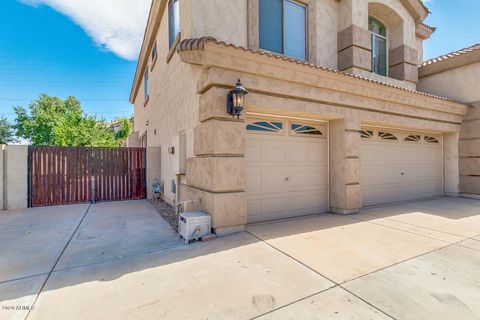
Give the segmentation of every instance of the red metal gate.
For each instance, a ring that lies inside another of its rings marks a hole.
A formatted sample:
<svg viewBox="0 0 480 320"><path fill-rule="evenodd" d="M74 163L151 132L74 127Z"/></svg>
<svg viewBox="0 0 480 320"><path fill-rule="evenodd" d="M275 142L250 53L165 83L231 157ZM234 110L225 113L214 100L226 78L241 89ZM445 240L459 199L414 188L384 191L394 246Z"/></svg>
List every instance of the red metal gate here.
<svg viewBox="0 0 480 320"><path fill-rule="evenodd" d="M80 147L29 147L29 207L35 207L93 202L135 199L142 199L146 197L146 148L102 148Z"/></svg>

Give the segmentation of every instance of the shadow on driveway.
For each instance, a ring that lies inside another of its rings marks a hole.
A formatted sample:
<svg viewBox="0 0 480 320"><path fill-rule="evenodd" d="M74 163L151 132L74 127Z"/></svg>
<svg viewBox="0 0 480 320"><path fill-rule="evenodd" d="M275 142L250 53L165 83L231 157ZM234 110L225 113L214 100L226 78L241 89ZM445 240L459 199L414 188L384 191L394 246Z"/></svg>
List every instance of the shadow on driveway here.
<svg viewBox="0 0 480 320"><path fill-rule="evenodd" d="M35 310L30 312L28 319L80 319L91 318L114 319L163 318L220 319L232 318L245 319L269 314L271 318L287 318L295 304L311 297L312 308L320 306L327 301L338 304L338 308L327 308L321 318L332 319L341 311L345 316L358 314L375 319L388 319L380 300L370 292L362 299L362 289L351 284L368 276L410 260L444 250L480 233L480 200L446 198L392 206L367 209L355 216L319 215L292 220L249 226L245 232L208 242L185 246L171 228L145 200L95 204L86 212L88 205L34 209L0 214L0 243L10 243L12 246L3 246L0 253L0 305L18 305L31 306L35 301ZM480 298L468 289L463 303L469 308L472 299ZM12 318L24 319L28 311L7 313ZM470 245L473 261L480 261L480 252ZM355 293L346 290L345 285L351 285ZM395 313L402 308L390 307L391 312ZM399 277L408 284L408 275ZM366 303L367 298L376 303ZM399 297L406 292L399 290Z"/></svg>

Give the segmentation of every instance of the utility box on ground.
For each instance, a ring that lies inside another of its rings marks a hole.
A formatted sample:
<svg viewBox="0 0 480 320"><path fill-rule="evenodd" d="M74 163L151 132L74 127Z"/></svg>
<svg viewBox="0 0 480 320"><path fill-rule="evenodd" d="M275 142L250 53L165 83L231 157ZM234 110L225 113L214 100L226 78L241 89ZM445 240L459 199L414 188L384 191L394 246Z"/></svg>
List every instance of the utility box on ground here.
<svg viewBox="0 0 480 320"><path fill-rule="evenodd" d="M199 211L197 212L186 212L180 213L179 218L179 228L178 230L180 237L184 239L185 244L188 244L193 241L197 241L203 237L211 233L211 216L204 212Z"/></svg>

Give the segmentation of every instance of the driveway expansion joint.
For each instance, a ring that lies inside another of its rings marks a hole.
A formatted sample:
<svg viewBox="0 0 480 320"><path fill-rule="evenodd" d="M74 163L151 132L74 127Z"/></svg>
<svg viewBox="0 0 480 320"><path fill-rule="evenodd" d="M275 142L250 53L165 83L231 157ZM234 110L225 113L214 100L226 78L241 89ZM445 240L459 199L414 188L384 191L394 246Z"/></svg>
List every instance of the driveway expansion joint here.
<svg viewBox="0 0 480 320"><path fill-rule="evenodd" d="M46 272L42 273L31 275L26 276L12 279L4 280L5 281L0 281L0 285L1 285L17 281L29 279L40 276L47 275L49 274L49 272Z"/></svg>
<svg viewBox="0 0 480 320"><path fill-rule="evenodd" d="M381 309L370 303L342 286L341 284L336 282L314 269L283 251L270 244L264 240L257 236L246 230L244 231L249 234L255 238L286 256L294 261L307 268L318 275L326 279L335 285L321 292L328 290L338 287L346 291L355 297L373 308L388 317L394 320L398 320ZM277 310L284 308L295 303L303 300L313 296L322 292L318 293L314 294L299 300L290 303L281 307L277 308ZM267 314L272 312L276 310L273 310L267 313ZM259 316L256 317L251 319L257 319Z"/></svg>
<svg viewBox="0 0 480 320"><path fill-rule="evenodd" d="M480 236L478 235L471 236L473 237L463 239L459 241L455 242L443 247L437 248L433 250L415 256L384 267L365 274L346 281L339 283L339 286L349 283L356 280L367 276L392 267L396 266L405 262L410 261L423 256L451 247L456 246L460 246L464 248L470 249L476 251L480 251L475 249L465 247L461 245L460 244L460 243L468 240L472 240L472 238Z"/></svg>
<svg viewBox="0 0 480 320"><path fill-rule="evenodd" d="M252 320L258 319L267 315L275 312L297 303L313 297L320 294L331 290L339 286L335 285L333 286L320 291L314 293L299 299L295 300L291 302L269 311L254 317L253 317L249 319Z"/></svg>
<svg viewBox="0 0 480 320"><path fill-rule="evenodd" d="M369 213L365 213L368 215L375 218L380 219L384 219L411 226L444 234L466 239L467 238L463 235L456 234L439 230L434 229L423 226L410 223L404 221L398 220L388 217L384 217L378 216L374 214ZM398 230L411 233L414 234L413 232L400 229L397 229L393 227L384 225L369 221L370 220L364 220L353 216L349 216L353 219L355 219L360 221L367 222ZM423 235L421 235L421 236L441 241L448 242L448 241L438 239L430 237ZM421 234L416 234L419 235Z"/></svg>
<svg viewBox="0 0 480 320"><path fill-rule="evenodd" d="M78 224L72 233L69 239L63 248L59 256L52 267L43 283L35 297L35 298L31 306L32 308L31 307L23 320L27 320L34 306L47 283L55 268L71 242L83 222L89 211L92 206L92 203L90 203L84 213Z"/></svg>

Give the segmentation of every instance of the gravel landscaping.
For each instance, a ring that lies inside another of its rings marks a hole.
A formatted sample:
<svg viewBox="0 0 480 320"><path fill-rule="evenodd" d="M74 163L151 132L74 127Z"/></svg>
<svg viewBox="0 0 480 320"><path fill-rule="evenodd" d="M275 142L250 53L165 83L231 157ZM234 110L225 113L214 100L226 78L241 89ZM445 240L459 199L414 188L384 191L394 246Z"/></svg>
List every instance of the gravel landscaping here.
<svg viewBox="0 0 480 320"><path fill-rule="evenodd" d="M150 202L157 212L173 227L175 231L178 231L178 217L175 211L174 207L173 207L165 202L160 200L150 200Z"/></svg>

